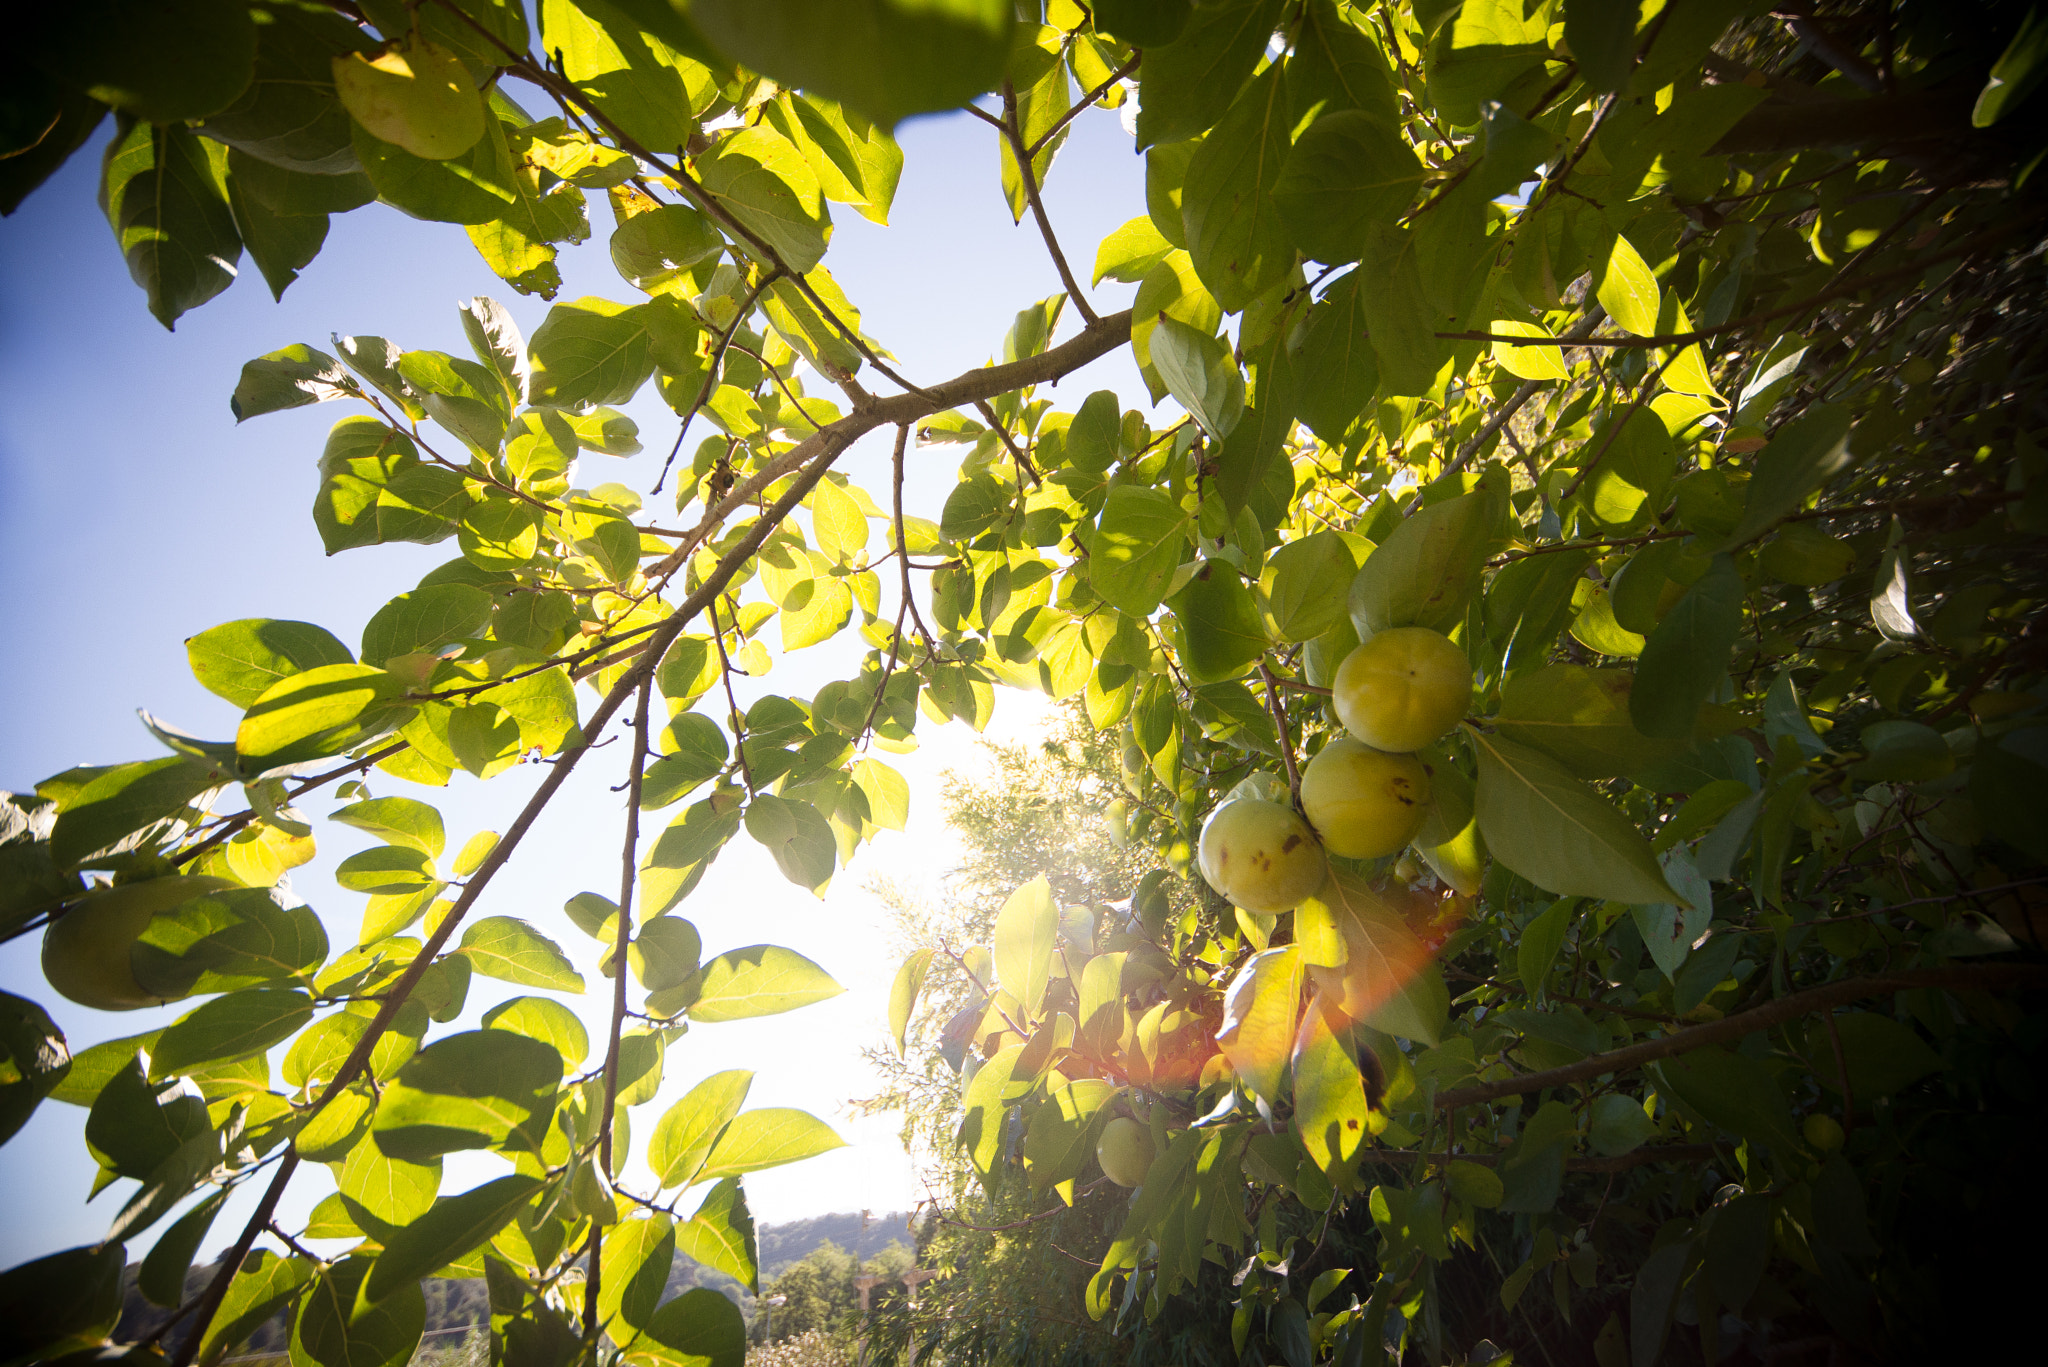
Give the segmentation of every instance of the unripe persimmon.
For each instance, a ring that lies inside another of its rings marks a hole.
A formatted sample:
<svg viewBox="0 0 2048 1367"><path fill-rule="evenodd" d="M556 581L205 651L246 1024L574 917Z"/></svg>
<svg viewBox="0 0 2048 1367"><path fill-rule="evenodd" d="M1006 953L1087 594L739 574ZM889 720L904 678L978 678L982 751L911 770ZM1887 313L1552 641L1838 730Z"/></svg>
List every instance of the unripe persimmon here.
<svg viewBox="0 0 2048 1367"><path fill-rule="evenodd" d="M1345 736L1329 742L1311 759L1301 775L1302 808L1329 852L1349 858L1376 858L1396 852L1413 841L1428 811L1431 788L1427 770L1414 754L1383 752Z"/></svg>
<svg viewBox="0 0 2048 1367"><path fill-rule="evenodd" d="M1241 797L1221 803L1205 822L1199 841L1199 866L1206 881L1235 905L1253 913L1274 914L1292 909L1320 890L1328 869L1323 850L1307 823L1289 807L1255 798Z"/></svg>
<svg viewBox="0 0 2048 1367"><path fill-rule="evenodd" d="M1417 751L1448 734L1465 714L1470 702L1473 674L1463 651L1442 634L1423 627L1396 627L1376 633L1344 659L1333 682L1335 711L1353 737L1374 749L1397 753Z"/></svg>
<svg viewBox="0 0 2048 1367"><path fill-rule="evenodd" d="M1108 1121L1098 1142L1097 1159L1104 1173L1119 1186L1133 1188L1141 1184L1155 1156L1152 1141L1147 1131L1134 1120L1120 1116Z"/></svg>

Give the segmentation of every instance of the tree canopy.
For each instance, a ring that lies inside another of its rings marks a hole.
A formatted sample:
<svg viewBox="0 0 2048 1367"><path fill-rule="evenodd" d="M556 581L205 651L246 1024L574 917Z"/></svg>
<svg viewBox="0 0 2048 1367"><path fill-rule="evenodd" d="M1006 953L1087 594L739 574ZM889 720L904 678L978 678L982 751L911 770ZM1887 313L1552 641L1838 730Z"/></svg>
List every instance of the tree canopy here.
<svg viewBox="0 0 2048 1367"><path fill-rule="evenodd" d="M150 720L160 754L51 776L0 806L0 925L43 938L47 990L105 1010L195 999L166 1029L74 1046L30 995L8 995L2 1136L45 1100L82 1107L101 1186L133 1180L105 1239L0 1274L8 1362L95 1351L114 1323L131 1243L144 1293L178 1312L141 1353L212 1362L284 1309L296 1367L396 1367L419 1346L427 1276L487 1281L494 1362L741 1363L745 1327L716 1291L661 1296L675 1252L758 1287L744 1176L840 1142L806 1113L745 1105L751 1073L721 1072L634 1126L690 1028L799 1008L840 988L798 949L756 944L711 954L683 912L706 867L743 829L796 885L820 893L913 796L883 756L913 747L921 718L985 724L1007 688L1073 700L1119 761L1103 814L1137 876L1096 894L1118 865L1017 870L985 943L920 946L891 1002L899 1048L934 963L958 999L929 1048L956 1074L959 1161L1031 1239L1071 1216L1094 1232L1076 1305L1102 1356L1357 1364L1561 1352L1636 1365L1815 1338L1872 1356L1927 1343L1987 1297L1953 1248L2033 1209L2048 759L2042 648L2041 163L2048 24L2018 2L1769 5L1746 0L551 0L97 1L38 8L14 51L0 207L11 211L110 116L100 198L132 276L166 327L228 286L245 254L275 293L317 263L330 219L375 200L463 231L510 289L551 299L601 191L623 297L559 300L530 339L487 297L463 307L468 357L364 335L265 351L226 384L238 420L333 401L312 528L329 554L445 541L452 558L360 624L237 620L189 639L192 672L234 715L211 740ZM995 361L906 376L829 269L833 213L888 220L905 118L952 109L986 123L1012 218L1032 220L1065 288L1021 307ZM616 732L625 829L553 928L494 912L492 882L575 769ZM1128 119L1148 209L1086 254L1061 239L1041 193L1074 120L1099 106ZM1415 821L1385 853L1357 854L1312 793L1346 732L1400 754ZM377 842L341 863L334 892L367 898L352 945L283 887L314 849L316 816ZM504 832L453 833L420 795L456 776L533 785ZM669 458L645 490L601 477L641 436L617 407L652 383L677 416ZM1055 403L1051 382L1126 347L1148 392ZM231 1189L263 1192L213 1278L187 1300L185 1275ZM834 651L842 676L806 698L733 687L807 648ZM903 510L911 444L960 462L936 521ZM272 1223L280 1194L307 1163L329 1164L339 1189L303 1231ZM1438 660L1423 729L1377 726L1425 638ZM1097 1172L1097 1139L1121 1121L1152 1156L1133 1192ZM864 490L836 466L865 434L894 436L890 483ZM1312 873L1296 893L1226 874L1225 847ZM443 1194L444 1154L497 1154L502 1175ZM555 998L594 983L612 1005L600 1040ZM528 989L468 1023L477 978ZM1104 278L1137 286L1129 311L1090 302ZM660 1190L614 1180L637 1143Z"/></svg>

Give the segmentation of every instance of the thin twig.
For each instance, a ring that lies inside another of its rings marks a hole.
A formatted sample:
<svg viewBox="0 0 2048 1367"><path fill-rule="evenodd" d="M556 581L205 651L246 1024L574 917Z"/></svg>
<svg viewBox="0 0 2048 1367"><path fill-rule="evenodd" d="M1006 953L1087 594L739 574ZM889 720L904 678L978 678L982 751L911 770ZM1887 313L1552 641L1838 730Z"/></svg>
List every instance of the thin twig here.
<svg viewBox="0 0 2048 1367"><path fill-rule="evenodd" d="M1261 659L1258 669L1266 685L1266 701L1276 726L1278 742L1288 779L1292 801L1298 809L1300 802L1300 777L1290 737L1289 723L1281 698L1277 679L1265 661Z"/></svg>
<svg viewBox="0 0 2048 1367"><path fill-rule="evenodd" d="M1080 99L1043 134L1031 144L1028 150L1033 157L1085 110L1091 107L1113 86L1138 68L1142 59L1142 52L1134 51L1130 59Z"/></svg>
<svg viewBox="0 0 2048 1367"><path fill-rule="evenodd" d="M1042 488L1042 478L1029 457L1017 444L987 400L977 400L976 405L1020 470L1029 475L1034 487Z"/></svg>
<svg viewBox="0 0 2048 1367"><path fill-rule="evenodd" d="M1032 162L1032 154L1025 146L1019 126L1017 106L1014 89L1006 79L1002 87L1004 117L999 124L1017 160L1020 181L1041 234L1069 296L1087 324L1093 325L1099 318L1081 290L1060 246L1042 202Z"/></svg>
<svg viewBox="0 0 2048 1367"><path fill-rule="evenodd" d="M622 1031L627 1017L627 994L640 813L645 764L649 753L649 718L653 677L651 673L642 678L637 694L633 751L630 762L617 929L613 941L614 993L607 1051L603 1066L604 1092L599 1129L601 1169L609 1182L615 1175L613 1137ZM594 1222L584 1313L585 1337L594 1337L596 1331L601 1268L601 1222Z"/></svg>
<svg viewBox="0 0 2048 1367"><path fill-rule="evenodd" d="M683 418L675 441L649 494L660 493L672 466L677 458L694 417L702 410L719 385L719 376L724 356L739 328L750 315L761 293L782 275L778 267L769 271L751 288L745 300L740 303L733 320L724 331L711 356L700 392Z"/></svg>
<svg viewBox="0 0 2048 1367"><path fill-rule="evenodd" d="M891 637L890 652L868 713L861 728L861 737L864 744L878 713L899 656L904 621L912 606L910 566L903 539L902 491L904 472L904 460L910 426L899 425L893 451L894 511L900 573L900 597L899 610Z"/></svg>

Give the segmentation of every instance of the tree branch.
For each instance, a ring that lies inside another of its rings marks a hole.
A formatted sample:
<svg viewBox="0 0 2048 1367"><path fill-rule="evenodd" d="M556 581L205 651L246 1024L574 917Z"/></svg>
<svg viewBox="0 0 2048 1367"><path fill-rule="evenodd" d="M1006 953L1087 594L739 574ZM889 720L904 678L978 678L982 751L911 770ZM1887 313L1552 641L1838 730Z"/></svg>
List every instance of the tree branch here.
<svg viewBox="0 0 2048 1367"><path fill-rule="evenodd" d="M1747 1011L1552 1069L1441 1093L1435 1100L1436 1109L1445 1109L1587 1081L1708 1046L1732 1041L1813 1013L1874 996L1925 987L1979 990L2048 985L2048 965L2009 963L1889 972L1833 983L1786 996Z"/></svg>
<svg viewBox="0 0 2048 1367"><path fill-rule="evenodd" d="M1032 154L1025 144L1018 126L1018 115L1014 89L1006 79L1001 87L1005 113L1000 125L1017 162L1019 176L1029 207L1068 294L1088 325L1093 325L1100 320L1081 290L1060 246L1042 202L1032 163Z"/></svg>

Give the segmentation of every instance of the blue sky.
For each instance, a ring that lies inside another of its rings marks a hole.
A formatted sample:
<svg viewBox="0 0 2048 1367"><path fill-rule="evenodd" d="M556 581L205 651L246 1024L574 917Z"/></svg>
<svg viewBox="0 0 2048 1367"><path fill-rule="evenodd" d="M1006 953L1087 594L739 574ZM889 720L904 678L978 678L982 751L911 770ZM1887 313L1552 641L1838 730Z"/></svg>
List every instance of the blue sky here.
<svg viewBox="0 0 2048 1367"><path fill-rule="evenodd" d="M147 312L93 198L104 132L0 227L0 535L9 552L0 634L12 643L0 668L0 787L23 790L69 765L143 759L162 752L134 718L138 707L201 735L230 735L237 716L190 678L182 639L223 621L258 615L310 619L353 643L371 612L455 553L453 545L372 547L325 559L308 514L325 430L353 407L336 403L235 424L227 403L243 360L295 341L331 349L330 332L382 334L406 347L465 352L455 304L478 293L503 299L530 336L549 306L515 294L485 268L458 227L417 222L378 205L336 218L323 253L277 304L246 261L244 280L166 332ZM846 1208L904 1209L919 1195L887 1119L856 1123L838 1110L868 1082L859 1048L881 1041L888 977L901 950L863 882L873 872L929 884L943 876L950 847L932 785L944 767L974 762L973 736L921 723L922 751L896 761L917 789L910 832L883 837L838 878L822 903L782 880L763 851L740 838L681 911L700 927L708 953L761 941L785 943L819 960L849 992L789 1017L701 1028L671 1050L663 1096L634 1113L642 1137L673 1098L706 1074L734 1066L758 1070L750 1105L799 1105L833 1121L850 1148L748 1181L757 1217L778 1221ZM1013 227L1001 195L993 130L961 114L917 120L898 130L907 158L889 229L837 206L829 266L910 379L929 383L978 364L997 350L1016 310L1061 288L1029 218ZM620 775L593 756L487 896L483 913L526 916L587 964L595 957L560 909L577 890L616 888ZM0 1225L0 1266L102 1237L129 1184L84 1205L94 1168L81 1143L84 1110L48 1102L0 1154L10 1210ZM1052 173L1046 201L1071 263L1085 277L1100 238L1143 211L1143 169L1115 115L1094 110L1079 120ZM43 1002L78 1048L169 1022L178 1007L111 1015L71 1005L43 986L31 936L0 948L0 986ZM502 829L530 792L536 773L518 769L489 783L422 791L386 778L375 791L416 795L442 808L453 845L478 828ZM321 913L337 951L353 942L362 899L334 888L328 872L368 838L320 820L321 857L295 875L295 889ZM675 420L649 387L630 407L649 450L624 462L586 455L578 482L622 481L645 491L675 435ZM593 241L562 253L562 296L637 297L610 269L608 207L592 197ZM859 647L852 635L786 659L760 686L800 697L854 670ZM1065 409L1104 386L1142 406L1145 391L1124 351L1065 380L1051 396ZM910 456L909 511L937 517L961 448L935 447ZM875 434L843 465L871 489L886 490L887 434ZM1030 697L1000 697L996 730L1019 735L1040 712ZM320 1172L300 1179L284 1210L289 1225L332 1187ZM477 978L464 1021L522 989ZM493 1175L489 1159L448 1164L444 1193ZM1090 296L1103 312L1128 305L1131 288L1107 281ZM238 1229L243 1195L216 1224L208 1253ZM599 1036L603 995L594 990L574 1004ZM137 1260L163 1225L129 1248ZM310 801L316 819L340 804Z"/></svg>

